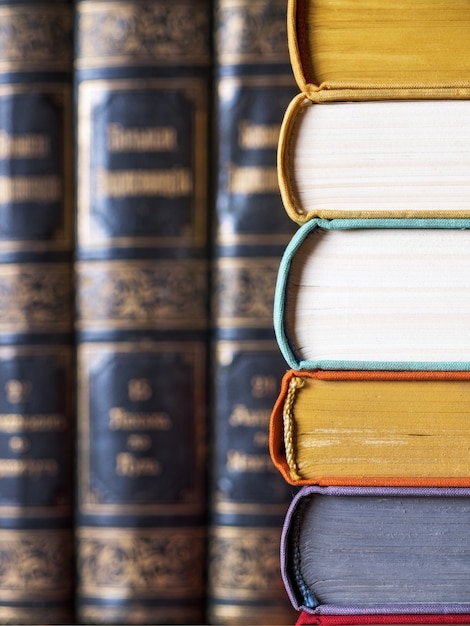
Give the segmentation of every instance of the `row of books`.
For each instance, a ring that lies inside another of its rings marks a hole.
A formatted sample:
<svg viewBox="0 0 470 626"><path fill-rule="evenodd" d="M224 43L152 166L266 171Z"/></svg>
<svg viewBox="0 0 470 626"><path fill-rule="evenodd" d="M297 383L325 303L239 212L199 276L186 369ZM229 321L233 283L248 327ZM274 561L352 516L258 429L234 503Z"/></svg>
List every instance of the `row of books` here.
<svg viewBox="0 0 470 626"><path fill-rule="evenodd" d="M269 416L285 369L272 328L272 308L278 259L293 230L281 207L277 182L276 151L282 114L296 90L289 66L285 28L286 0L1 0L0 15L0 623L221 624L288 624L294 614L283 588L279 564L280 529L292 491L271 465L268 447Z"/></svg>
<svg viewBox="0 0 470 626"><path fill-rule="evenodd" d="M470 444L470 335L467 328L470 310L470 140L468 118L470 91L470 4L460 1L288 0L288 38L293 71L300 91L287 107L279 141L278 170L283 203L288 214L299 226L281 258L274 301L274 323L278 345L289 368L271 416L270 443L271 458L287 484L300 488L286 515L281 544L283 580L300 624L470 623Z"/></svg>

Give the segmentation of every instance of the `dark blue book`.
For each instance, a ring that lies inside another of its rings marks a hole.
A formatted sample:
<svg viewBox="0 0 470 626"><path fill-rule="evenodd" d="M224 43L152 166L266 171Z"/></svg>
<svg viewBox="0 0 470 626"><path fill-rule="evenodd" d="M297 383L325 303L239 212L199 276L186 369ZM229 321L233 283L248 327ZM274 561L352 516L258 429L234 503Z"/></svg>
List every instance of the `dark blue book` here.
<svg viewBox="0 0 470 626"><path fill-rule="evenodd" d="M268 427L270 413L278 392L285 365L277 347L272 326L272 312L275 281L280 258L294 228L282 207L277 180L276 153L280 127L284 111L296 90L288 59L286 29L286 4L284 0L269 1L265 0L246 1L220 0L215 4L215 103L213 133L215 182L212 244L213 264L212 314L213 348L211 397L211 480L209 536L208 620L216 624L292 624L295 618L282 585L278 552L282 524L291 496L291 489L274 470L268 451Z"/></svg>
<svg viewBox="0 0 470 626"><path fill-rule="evenodd" d="M35 2L8 1L0 4L0 440L0 623L63 624L73 620L73 532L72 528L73 500L73 303L72 280L73 209L72 42L72 5L69 1Z"/></svg>
<svg viewBox="0 0 470 626"><path fill-rule="evenodd" d="M205 463L208 306L208 242L207 231L208 183L207 143L211 53L209 4L204 0L154 0L138 2L78 2L76 6L77 231L77 349L78 371L77 616L80 623L144 624L201 623L205 618Z"/></svg>

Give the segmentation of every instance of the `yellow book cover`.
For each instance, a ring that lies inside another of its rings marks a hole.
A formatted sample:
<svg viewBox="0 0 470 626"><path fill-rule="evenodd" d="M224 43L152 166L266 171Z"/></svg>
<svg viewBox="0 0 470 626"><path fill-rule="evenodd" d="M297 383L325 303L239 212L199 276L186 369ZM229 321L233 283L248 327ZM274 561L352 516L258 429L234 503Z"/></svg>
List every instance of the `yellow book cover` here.
<svg viewBox="0 0 470 626"><path fill-rule="evenodd" d="M291 371L284 376L281 392L271 417L270 446L273 462L288 482L293 485L430 486L470 486L470 432L468 425L470 414L470 372L318 371Z"/></svg>
<svg viewBox="0 0 470 626"><path fill-rule="evenodd" d="M288 40L292 66L299 88L312 100L321 101L383 98L468 98L470 91L470 42L468 35L470 24L470 4L465 0L397 0L391 3L380 0L288 0Z"/></svg>

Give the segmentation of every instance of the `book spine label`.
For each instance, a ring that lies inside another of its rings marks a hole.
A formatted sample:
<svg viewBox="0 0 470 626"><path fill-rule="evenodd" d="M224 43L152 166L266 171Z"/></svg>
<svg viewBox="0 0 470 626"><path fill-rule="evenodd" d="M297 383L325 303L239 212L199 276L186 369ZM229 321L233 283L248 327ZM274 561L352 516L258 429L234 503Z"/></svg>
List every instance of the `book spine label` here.
<svg viewBox="0 0 470 626"><path fill-rule="evenodd" d="M148 78L132 75L118 79L85 80L79 84L78 121L79 145L78 166L83 175L78 182L78 235L82 252L86 249L94 250L108 246L115 248L186 245L200 248L205 244L206 230L205 214L207 201L205 144L207 128L207 85L204 77L178 76Z"/></svg>
<svg viewBox="0 0 470 626"><path fill-rule="evenodd" d="M80 462L81 510L88 515L122 514L143 512L163 516L180 511L186 515L200 515L204 508L202 488L202 465L201 450L192 444L202 440L203 429L202 416L195 411L190 422L191 408L198 405L200 389L204 380L205 356L199 342L179 341L169 342L130 342L88 343L81 346L79 354L79 367L83 377L81 391L84 411L81 415L81 427L83 439ZM106 454L99 453L105 448Z"/></svg>

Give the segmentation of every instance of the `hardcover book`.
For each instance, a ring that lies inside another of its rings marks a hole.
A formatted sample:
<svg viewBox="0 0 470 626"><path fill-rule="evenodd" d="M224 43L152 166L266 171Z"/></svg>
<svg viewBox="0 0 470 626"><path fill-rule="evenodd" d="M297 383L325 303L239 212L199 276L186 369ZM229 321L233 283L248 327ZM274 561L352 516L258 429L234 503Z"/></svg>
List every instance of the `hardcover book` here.
<svg viewBox="0 0 470 626"><path fill-rule="evenodd" d="M468 31L470 24L470 8L466 0L449 0L444 3L434 0L402 0L392 3L384 3L378 0L288 0L288 35L292 66L300 90L312 101L393 99L468 98L470 91L469 73L470 65Z"/></svg>
<svg viewBox="0 0 470 626"><path fill-rule="evenodd" d="M294 499L287 515L282 540L282 566L286 587L295 608L316 615L447 615L465 615L469 621L468 574L469 549L468 545L470 490L455 488L330 487L303 487Z"/></svg>
<svg viewBox="0 0 470 626"><path fill-rule="evenodd" d="M286 211L295 222L302 223L314 217L334 218L343 217L468 217L470 197L470 161L468 147L470 141L469 100L352 102L314 103L303 96L294 100L286 112L280 137L278 156L279 182Z"/></svg>
<svg viewBox="0 0 470 626"><path fill-rule="evenodd" d="M271 452L274 463L288 482L294 485L316 484L321 485L470 486L469 439L468 426L470 399L470 372L327 371L290 371L283 378L282 390L271 417Z"/></svg>
<svg viewBox="0 0 470 626"><path fill-rule="evenodd" d="M211 410L210 480L208 549L207 620L214 624L287 624L295 622L295 614L284 589L280 572L279 545L282 525L293 491L275 469L269 456L268 435L270 413L286 366L276 344L272 322L273 299L279 258L295 227L282 208L276 173L276 151L283 112L296 91L287 50L285 0L218 0L215 4L215 104L213 132L216 182L213 217L213 262L212 305L213 343Z"/></svg>
<svg viewBox="0 0 470 626"><path fill-rule="evenodd" d="M0 442L0 624L63 624L73 622L73 439L74 427L73 280L73 145L72 38L73 6L69 1L27 3L14 0L0 3Z"/></svg>
<svg viewBox="0 0 470 626"><path fill-rule="evenodd" d="M470 244L470 220L411 220L401 219L379 220L314 220L307 223L298 230L287 247L280 265L274 305L274 323L279 346L290 367L296 370L316 369L419 370L469 370L470 338L466 331L469 306Z"/></svg>
<svg viewBox="0 0 470 626"><path fill-rule="evenodd" d="M210 73L210 6L207 0L86 1L76 2L77 203L76 324L78 377L77 514L77 619L82 623L140 624L201 623L205 618L206 457L208 317L207 138Z"/></svg>

